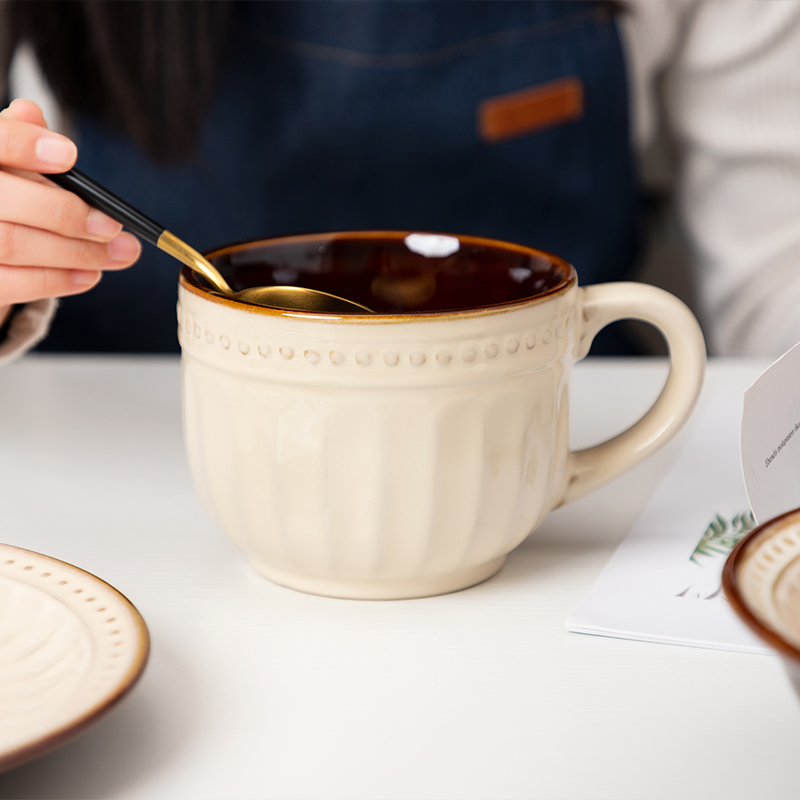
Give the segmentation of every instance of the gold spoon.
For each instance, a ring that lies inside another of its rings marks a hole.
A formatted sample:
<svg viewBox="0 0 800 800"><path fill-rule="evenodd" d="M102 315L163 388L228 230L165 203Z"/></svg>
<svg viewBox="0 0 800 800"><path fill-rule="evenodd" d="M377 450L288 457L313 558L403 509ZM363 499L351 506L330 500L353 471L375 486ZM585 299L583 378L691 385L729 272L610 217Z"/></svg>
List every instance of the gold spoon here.
<svg viewBox="0 0 800 800"><path fill-rule="evenodd" d="M47 179L72 192L91 205L99 209L144 239L188 266L194 271L202 275L215 290L224 296L252 304L283 309L311 311L329 313L372 314L372 310L358 303L324 292L304 287L284 286L265 286L248 288L235 293L219 272L204 256L166 229L76 169L72 169L65 173L44 175Z"/></svg>

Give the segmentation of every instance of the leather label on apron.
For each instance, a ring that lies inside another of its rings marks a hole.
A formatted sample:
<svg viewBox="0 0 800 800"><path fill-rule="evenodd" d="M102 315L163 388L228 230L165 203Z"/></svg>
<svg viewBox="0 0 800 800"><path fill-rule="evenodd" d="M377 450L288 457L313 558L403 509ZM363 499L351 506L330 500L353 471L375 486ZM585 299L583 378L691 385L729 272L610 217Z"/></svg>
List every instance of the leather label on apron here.
<svg viewBox="0 0 800 800"><path fill-rule="evenodd" d="M493 143L527 135L536 131L580 119L584 110L584 83L577 77L568 77L526 89L486 99L479 103L477 109L477 128L479 137L486 142Z"/></svg>

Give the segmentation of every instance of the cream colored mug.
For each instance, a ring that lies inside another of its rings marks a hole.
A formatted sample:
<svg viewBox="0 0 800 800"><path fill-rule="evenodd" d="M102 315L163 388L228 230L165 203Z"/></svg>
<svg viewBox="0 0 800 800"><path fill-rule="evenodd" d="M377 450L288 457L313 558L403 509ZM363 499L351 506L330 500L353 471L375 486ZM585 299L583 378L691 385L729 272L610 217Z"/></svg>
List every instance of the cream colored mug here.
<svg viewBox="0 0 800 800"><path fill-rule="evenodd" d="M665 444L685 423L700 393L706 353L700 327L686 306L665 291L631 282L579 287L574 269L560 258L530 248L474 237L392 232L354 232L269 239L224 248L209 255L234 289L274 283L310 286L355 300L377 311L374 315L328 315L263 308L218 296L186 269L180 277L178 316L182 359L184 426L189 463L202 504L219 526L244 550L254 567L271 581L306 592L348 598L380 599L428 596L462 589L489 578L550 510L586 494L634 466ZM659 328L667 342L672 366L664 389L650 410L625 432L591 449L570 451L568 426L571 370L601 328L621 318L641 319Z"/></svg>

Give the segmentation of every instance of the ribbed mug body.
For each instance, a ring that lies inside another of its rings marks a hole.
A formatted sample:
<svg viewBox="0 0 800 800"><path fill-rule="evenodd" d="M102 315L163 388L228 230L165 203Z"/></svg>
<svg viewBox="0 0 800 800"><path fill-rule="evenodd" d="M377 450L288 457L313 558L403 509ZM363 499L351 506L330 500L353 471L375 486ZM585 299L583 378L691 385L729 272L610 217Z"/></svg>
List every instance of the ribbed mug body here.
<svg viewBox="0 0 800 800"><path fill-rule="evenodd" d="M465 588L491 576L552 507L562 488L568 449L568 398L576 329L576 286L574 282L555 294L499 309L391 319L363 317L326 318L275 313L222 301L181 283L178 313L182 360L185 439L193 478L207 512L246 553L256 569L275 582L312 593L355 598L399 598L430 595Z"/></svg>

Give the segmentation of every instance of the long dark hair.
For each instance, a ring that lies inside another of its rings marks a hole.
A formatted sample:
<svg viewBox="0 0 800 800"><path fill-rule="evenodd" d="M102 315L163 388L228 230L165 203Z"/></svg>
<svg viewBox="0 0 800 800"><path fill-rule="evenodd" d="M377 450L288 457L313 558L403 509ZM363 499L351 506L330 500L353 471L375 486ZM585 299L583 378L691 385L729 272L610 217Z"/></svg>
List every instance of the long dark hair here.
<svg viewBox="0 0 800 800"><path fill-rule="evenodd" d="M31 45L56 98L65 110L88 113L131 135L153 157L160 160L185 156L191 152L195 136L214 91L216 78L224 53L230 18L230 3L226 0L66 0L7 0L1 4L4 16L0 21L0 81L5 81L15 48L24 41Z"/></svg>

